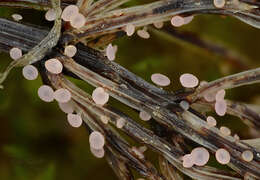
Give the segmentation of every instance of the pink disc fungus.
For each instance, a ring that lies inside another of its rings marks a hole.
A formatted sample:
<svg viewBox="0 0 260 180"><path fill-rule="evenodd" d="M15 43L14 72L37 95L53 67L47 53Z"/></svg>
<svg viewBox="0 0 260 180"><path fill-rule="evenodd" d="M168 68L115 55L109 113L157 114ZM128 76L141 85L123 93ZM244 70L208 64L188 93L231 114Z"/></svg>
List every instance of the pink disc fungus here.
<svg viewBox="0 0 260 180"><path fill-rule="evenodd" d="M86 19L84 15L79 13L77 14L71 18L71 19L70 23L73 28L79 29L85 25L86 21Z"/></svg>
<svg viewBox="0 0 260 180"><path fill-rule="evenodd" d="M53 94L55 100L61 103L65 103L69 102L71 98L71 94L70 91L66 90L68 89L61 88L59 89L58 89L54 92L54 96Z"/></svg>
<svg viewBox="0 0 260 180"><path fill-rule="evenodd" d="M100 118L101 120L104 124L108 124L109 120L109 118L105 116L101 116Z"/></svg>
<svg viewBox="0 0 260 180"><path fill-rule="evenodd" d="M224 136L228 136L231 135L231 131L228 127L222 126L220 128L221 135L222 133Z"/></svg>
<svg viewBox="0 0 260 180"><path fill-rule="evenodd" d="M105 90L101 87L97 87L92 93L92 98L95 103L99 105L103 105L107 103L109 99L109 94L105 92Z"/></svg>
<svg viewBox="0 0 260 180"><path fill-rule="evenodd" d="M207 92L207 93L203 95L204 99L208 102L214 102L216 97L216 92Z"/></svg>
<svg viewBox="0 0 260 180"><path fill-rule="evenodd" d="M71 57L75 56L75 55L77 52L77 48L73 45L69 45L67 46L66 46L64 50L64 54L69 57Z"/></svg>
<svg viewBox="0 0 260 180"><path fill-rule="evenodd" d="M244 150L246 151L243 151L242 155L241 155L243 160L247 161L248 162L252 161L254 157L253 153L251 152L253 151L248 150Z"/></svg>
<svg viewBox="0 0 260 180"><path fill-rule="evenodd" d="M210 156L208 150L203 147L198 147L194 149L193 149L191 153L192 159L193 159L193 163L198 166L204 166L208 161Z"/></svg>
<svg viewBox="0 0 260 180"><path fill-rule="evenodd" d="M152 82L160 86L168 86L170 83L170 79L166 76L162 74L158 73L154 73L156 74L152 74L151 77Z"/></svg>
<svg viewBox="0 0 260 180"><path fill-rule="evenodd" d="M72 18L79 13L79 9L78 6L74 5L70 5L66 7L65 7L62 13L61 18L65 21L71 21Z"/></svg>
<svg viewBox="0 0 260 180"><path fill-rule="evenodd" d="M38 90L38 95L40 99L46 102L52 102L54 99L54 93L53 89L49 86L45 85L42 85Z"/></svg>
<svg viewBox="0 0 260 180"><path fill-rule="evenodd" d="M225 149L221 148L217 150L215 154L215 157L217 161L221 164L227 164L229 163L231 158L230 155L230 153Z"/></svg>
<svg viewBox="0 0 260 180"><path fill-rule="evenodd" d="M223 8L225 5L226 1L224 0L213 0L213 3L215 7L219 8Z"/></svg>
<svg viewBox="0 0 260 180"><path fill-rule="evenodd" d="M54 59L50 59L45 62L45 67L50 73L57 74L61 73L63 69L63 66L61 62L57 59L53 58Z"/></svg>
<svg viewBox="0 0 260 180"><path fill-rule="evenodd" d="M158 29L161 29L163 27L164 23L162 22L156 22L152 24Z"/></svg>
<svg viewBox="0 0 260 180"><path fill-rule="evenodd" d="M217 123L215 118L211 116L208 116L207 119L207 124L211 127L217 126L216 125Z"/></svg>
<svg viewBox="0 0 260 180"><path fill-rule="evenodd" d="M187 168L191 168L194 164L193 159L191 154L187 154L182 157L183 163L183 167Z"/></svg>
<svg viewBox="0 0 260 180"><path fill-rule="evenodd" d="M220 90L217 92L215 97L216 101L219 101L224 100L225 94L225 90L223 89L221 90Z"/></svg>
<svg viewBox="0 0 260 180"><path fill-rule="evenodd" d="M135 26L132 24L127 24L125 28L125 33L126 31L127 36L132 36L134 34L135 30Z"/></svg>
<svg viewBox="0 0 260 180"><path fill-rule="evenodd" d="M60 103L58 103L59 107L64 113L69 114L70 114L74 112L74 110L73 106L70 100L69 102L63 103L58 102Z"/></svg>
<svg viewBox="0 0 260 180"><path fill-rule="evenodd" d="M97 158L103 158L105 154L104 148L98 149L90 148L91 153Z"/></svg>
<svg viewBox="0 0 260 180"><path fill-rule="evenodd" d="M116 45L114 46L113 47L111 43L107 46L106 51L106 55L108 59L112 61L115 60L117 50L117 46Z"/></svg>
<svg viewBox="0 0 260 180"><path fill-rule="evenodd" d="M172 16L171 23L174 27L179 27L185 24L183 23L185 22L183 17L179 16L174 16L173 18Z"/></svg>
<svg viewBox="0 0 260 180"><path fill-rule="evenodd" d="M38 71L37 68L32 65L27 65L23 68L22 73L25 79L29 80L33 80L37 79L38 75Z"/></svg>
<svg viewBox="0 0 260 180"><path fill-rule="evenodd" d="M234 134L234 138L236 141L240 140L240 137L236 134Z"/></svg>
<svg viewBox="0 0 260 180"><path fill-rule="evenodd" d="M120 118L118 119L117 119L116 123L116 127L120 129L124 127L122 126L124 126L126 122L125 119L121 118Z"/></svg>
<svg viewBox="0 0 260 180"><path fill-rule="evenodd" d="M56 13L55 9L49 9L45 14L45 19L48 21L54 21L56 18Z"/></svg>
<svg viewBox="0 0 260 180"><path fill-rule="evenodd" d="M80 127L82 123L82 119L80 115L76 114L72 114L71 113L67 114L67 119L69 123L71 126L76 128Z"/></svg>
<svg viewBox="0 0 260 180"><path fill-rule="evenodd" d="M105 143L105 141L104 137L101 133L97 131L93 131L90 135L89 137L89 141L90 145L93 149L102 149Z"/></svg>
<svg viewBox="0 0 260 180"><path fill-rule="evenodd" d="M19 14L12 14L12 18L16 21L19 21L23 19L23 17Z"/></svg>
<svg viewBox="0 0 260 180"><path fill-rule="evenodd" d="M10 49L9 53L11 58L14 60L17 60L22 57L22 50L18 48L14 47L15 48Z"/></svg>
<svg viewBox="0 0 260 180"><path fill-rule="evenodd" d="M196 87L198 85L199 81L196 76L193 76L195 75L188 73L184 73L186 74L182 74L180 77L180 81L183 87L192 88Z"/></svg>
<svg viewBox="0 0 260 180"><path fill-rule="evenodd" d="M151 119L151 115L144 111L140 111L139 116L141 120L146 121L150 120Z"/></svg>
<svg viewBox="0 0 260 180"><path fill-rule="evenodd" d="M188 17L184 17L184 24L188 24L193 20L194 16L186 16Z"/></svg>
<svg viewBox="0 0 260 180"><path fill-rule="evenodd" d="M149 39L150 38L150 34L144 29L140 30L138 30L137 33L138 36L144 39Z"/></svg>
<svg viewBox="0 0 260 180"><path fill-rule="evenodd" d="M224 116L227 110L227 104L225 100L218 100L220 101L216 101L215 106L215 112L220 116Z"/></svg>

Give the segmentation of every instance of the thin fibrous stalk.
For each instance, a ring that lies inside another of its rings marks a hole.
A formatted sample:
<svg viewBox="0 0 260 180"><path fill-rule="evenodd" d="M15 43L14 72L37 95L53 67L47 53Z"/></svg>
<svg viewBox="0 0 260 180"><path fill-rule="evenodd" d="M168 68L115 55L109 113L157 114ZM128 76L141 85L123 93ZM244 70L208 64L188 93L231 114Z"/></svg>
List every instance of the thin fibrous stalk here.
<svg viewBox="0 0 260 180"><path fill-rule="evenodd" d="M240 155L236 153L232 153L236 148L240 153L248 147L233 143L232 142L233 139L231 140L219 136L219 132L211 134L211 132L205 130L200 127L194 130L193 125L187 124L182 119L178 119L176 115L172 114L172 111L166 110L165 108L161 108L160 111L155 107L151 112L151 107L148 107L150 113L157 117L156 119L160 122L176 130L187 137L190 138L214 151L221 147L231 147L227 148L231 153L232 155L236 155L240 160ZM154 94L157 96L162 96L158 99L164 100L168 98L161 98L165 92L153 86L121 67L104 59L98 52L85 48L85 52L79 51L85 58L81 60L84 65L92 70L99 72L104 76L111 78L115 81L121 81L118 78L124 77L124 81L127 80L127 84L131 85L131 89L136 88L144 92L150 96ZM237 169L238 172L242 174L246 173L248 171L255 172L254 168L247 165L241 160L237 161L233 161L239 166L239 170ZM203 123L203 126L207 126L206 125L203 120L195 116L191 118L194 119L199 123ZM141 106L139 110L148 110ZM147 103L145 99L142 105ZM257 154L257 152L253 149L251 150ZM122 73L119 76L118 73ZM143 96L147 98L147 95ZM146 88L149 87L149 90ZM152 112L155 111L155 114ZM188 117L191 115L190 113ZM93 61L90 60L93 59ZM247 169L250 168L250 170Z"/></svg>
<svg viewBox="0 0 260 180"><path fill-rule="evenodd" d="M70 42L77 42L90 37L118 31L122 30L127 24L132 24L138 27L148 25L160 21L167 21L174 15L186 13L194 14L206 11L214 11L214 13L220 12L220 14L224 14L238 16L237 12L242 13L244 12L243 17L239 17L246 22L253 18L255 23L260 22L260 18L259 13L257 15L251 14L251 10L255 8L255 6L251 6L247 4L240 2L234 3L234 1L228 0L224 8L224 10L216 8L211 0L200 0L199 2L191 0L179 1L164 0L162 1L157 1L149 4L137 6L119 10L111 11L102 15L88 19L85 26L78 31L73 32L74 36L69 33L62 43L67 44ZM250 21L251 25L253 22Z"/></svg>
<svg viewBox="0 0 260 180"><path fill-rule="evenodd" d="M188 98L191 102L195 102L199 99L206 95L206 94L211 93L217 92L218 90L225 89L230 89L242 86L247 85L258 83L260 83L260 68L255 68L257 69L254 69L242 72L228 76L224 77L208 83L204 85L197 88L195 92L188 97Z"/></svg>
<svg viewBox="0 0 260 180"><path fill-rule="evenodd" d="M200 37L200 35L193 32L185 31L173 28L169 26L166 26L161 29L149 28L150 29L155 33L160 35L160 34L164 35L166 34L176 39L177 39L177 43L183 44L184 43L190 45L194 47L199 48L200 51L203 50L210 53L210 54L214 54L220 56L224 61L228 63L233 67L238 68L241 70L247 70L252 66L248 59L244 57L240 54L237 52L226 47L225 46Z"/></svg>
<svg viewBox="0 0 260 180"><path fill-rule="evenodd" d="M159 156L159 165L162 172L166 178L168 180L183 180L183 178L176 168L166 160L163 156Z"/></svg>
<svg viewBox="0 0 260 180"><path fill-rule="evenodd" d="M78 6L81 13L84 14L84 12L88 10L89 8L90 10L91 5L92 5L94 0L78 0L77 2L77 6Z"/></svg>
<svg viewBox="0 0 260 180"><path fill-rule="evenodd" d="M99 15L104 13L105 12L112 10L129 1L131 0L100 0L98 1L91 6L91 7L86 9L85 11L83 8L82 12L87 18L93 16L97 15L95 14L99 14Z"/></svg>
<svg viewBox="0 0 260 180"><path fill-rule="evenodd" d="M251 128L258 129L260 129L260 117L259 112L257 112L248 105L244 103L240 102L236 102L231 100L226 99L227 105L227 114L229 114L235 116L239 118L246 124ZM198 109L203 109L205 113L207 111L212 111L216 110L214 108L215 102L208 102L202 99L201 99L197 101L193 105L195 108L197 104Z"/></svg>
<svg viewBox="0 0 260 180"><path fill-rule="evenodd" d="M103 107L93 104L86 93L78 88L73 84L63 78L59 76L55 76L49 77L52 83L57 84L61 84L58 86L68 89L71 93L73 99L79 103L84 107L87 107L88 111L91 111L99 116L105 116L109 118L110 123L116 124L116 120L120 118L125 118L126 122L122 129L124 131L129 135L133 137L143 143L147 145L158 152L163 154L171 163L181 171L191 177L201 179L211 179L213 180L217 178L224 179L239 179L239 178L221 174L213 173L205 171L201 168L197 169L197 167L190 168L188 169L183 167L180 159L184 152L178 150L168 143L155 135L150 131L137 124L132 120L128 117L122 114L118 114L107 109Z"/></svg>
<svg viewBox="0 0 260 180"><path fill-rule="evenodd" d="M108 149L104 152L106 152L106 158L108 162L108 163L113 170L117 177L121 180L134 180L133 176L126 161L122 159L118 158L119 154L117 154L111 150Z"/></svg>

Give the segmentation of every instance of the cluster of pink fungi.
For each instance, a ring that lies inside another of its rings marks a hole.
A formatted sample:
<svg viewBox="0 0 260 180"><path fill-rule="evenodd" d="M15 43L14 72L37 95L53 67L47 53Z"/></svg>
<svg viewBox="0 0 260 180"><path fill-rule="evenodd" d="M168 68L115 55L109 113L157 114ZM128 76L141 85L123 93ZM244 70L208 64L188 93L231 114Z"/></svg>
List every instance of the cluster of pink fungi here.
<svg viewBox="0 0 260 180"><path fill-rule="evenodd" d="M74 114L75 110L73 106L71 93L67 89L61 88L54 91L52 87L47 85L42 85L38 90L38 95L40 99L46 102L51 102L56 100L61 110L67 114L67 120L72 127L80 127L83 121L82 120L81 114ZM190 154L187 154L182 157L183 165L184 167L189 168L194 165L203 166L208 162L210 155L206 149L202 147L199 147L192 150ZM63 10L61 18L65 21L70 23L72 27L79 29L85 25L86 19L79 11L78 7L74 5L69 5ZM224 98L226 90L222 89L216 92L211 92L204 95L204 99L209 102L215 101L215 110L218 115L221 116L225 115L227 108L227 104ZM105 139L101 133L97 131L93 131L90 135L89 140L91 152L98 158L102 158L105 153L104 149ZM98 105L103 106L109 101L109 95L103 87L97 87L92 93L92 100ZM55 58L45 61L45 67L51 74L60 74L64 68L62 64L58 59ZM180 82L183 87L188 88L195 88L199 83L197 77L188 73L180 75ZM225 148L220 148L215 153L215 157L218 162L222 164L228 164L231 158L229 153ZM28 65L23 68L22 73L27 80L35 80L38 76L38 69L32 65ZM159 86L168 86L171 82L167 76L159 73L154 73L151 77L152 82ZM171 20L171 24L176 27L177 27L190 23L194 16L185 17L175 16ZM109 44L106 49L106 55L109 60L114 60L117 52L117 46ZM77 52L77 48L72 45L67 45L64 50L64 56L73 57ZM22 50L15 47L10 50L10 57L14 60L19 60L22 56ZM242 159L249 162L253 160L254 155L251 150L246 150L240 154ZM51 9L46 12L45 17L47 21L54 21L56 18L55 10ZM132 24L128 24L123 28L128 36L132 36L135 31L135 26ZM137 31L137 35L145 39L150 37L146 27ZM151 119L151 115L145 111L141 111L139 114L140 119L144 121L148 121ZM141 158L143 158L143 152L147 149L142 147L138 149L133 146L132 151ZM207 120L208 127L214 127L217 123L214 117L208 115ZM220 127L220 131L223 136L228 136L232 133L229 128L223 126ZM116 122L116 128L123 128L126 122L124 118L119 118ZM225 4L225 0L214 0L214 5L219 8L222 8ZM185 110L189 110L189 103L186 101L181 101L180 106ZM14 20L18 21L22 20L22 16L18 14L13 14L12 16ZM109 123L109 118L103 115L100 119L105 124ZM163 22L157 22L153 24L157 28L163 28ZM208 83L201 81L200 87ZM234 138L239 140L239 138L235 133Z"/></svg>
<svg viewBox="0 0 260 180"><path fill-rule="evenodd" d="M194 149L193 149L190 154L187 154L182 157L183 167L190 168L194 165L201 166L202 166L206 165L209 160L210 156L209 152L203 147L198 147ZM229 163L231 159L230 153L225 149L223 148L219 148L215 153L215 157L216 159L219 163L224 165ZM242 152L241 156L243 160L249 162L253 160L253 155L252 151L248 150L244 150L246 151Z"/></svg>

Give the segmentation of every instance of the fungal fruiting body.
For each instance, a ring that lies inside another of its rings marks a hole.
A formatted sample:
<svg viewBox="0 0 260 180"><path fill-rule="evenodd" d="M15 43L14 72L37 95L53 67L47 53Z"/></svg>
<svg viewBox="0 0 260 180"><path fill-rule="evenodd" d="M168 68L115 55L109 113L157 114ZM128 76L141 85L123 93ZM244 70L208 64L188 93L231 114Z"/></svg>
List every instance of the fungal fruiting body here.
<svg viewBox="0 0 260 180"><path fill-rule="evenodd" d="M49 9L46 13L45 15L45 19L48 21L54 21L56 18L56 13L55 9Z"/></svg>
<svg viewBox="0 0 260 180"><path fill-rule="evenodd" d="M103 158L105 154L105 152L103 148L99 149L90 148L91 153L96 157L99 158Z"/></svg>
<svg viewBox="0 0 260 180"><path fill-rule="evenodd" d="M64 103L60 103L60 101L58 104L61 110L65 113L70 114L68 113L73 113L74 109L72 104L70 100L69 102Z"/></svg>
<svg viewBox="0 0 260 180"><path fill-rule="evenodd" d="M217 123L215 118L211 116L208 116L207 119L207 124L211 127L217 126L216 125Z"/></svg>
<svg viewBox="0 0 260 180"><path fill-rule="evenodd" d="M89 139L90 147L97 150L102 149L105 143L105 141L104 137L101 133L97 131L94 131L90 134Z"/></svg>
<svg viewBox="0 0 260 180"><path fill-rule="evenodd" d="M19 21L23 19L23 17L19 14L13 14L12 17L15 21Z"/></svg>
<svg viewBox="0 0 260 180"><path fill-rule="evenodd" d="M80 127L82 123L82 119L80 115L76 114L72 114L71 113L67 114L67 119L69 123L71 126L76 128Z"/></svg>
<svg viewBox="0 0 260 180"><path fill-rule="evenodd" d="M219 101L224 100L225 94L225 90L223 89L221 90L220 90L217 92L215 97L216 101Z"/></svg>
<svg viewBox="0 0 260 180"><path fill-rule="evenodd" d="M25 79L29 80L33 80L37 79L38 75L38 71L37 68L32 65L27 65L23 68L22 73Z"/></svg>
<svg viewBox="0 0 260 180"><path fill-rule="evenodd" d="M140 111L139 115L140 119L144 120L142 121L147 121L151 119L151 115L144 111Z"/></svg>
<svg viewBox="0 0 260 180"><path fill-rule="evenodd" d="M10 56L13 60L17 60L22 57L22 53L21 49L15 47L13 48L9 51Z"/></svg>
<svg viewBox="0 0 260 180"><path fill-rule="evenodd" d="M79 9L78 6L74 5L70 5L65 8L64 9L62 13L61 18L65 21L71 21L72 18L79 13Z"/></svg>
<svg viewBox="0 0 260 180"><path fill-rule="evenodd" d="M75 56L75 55L77 52L77 48L73 45L69 45L67 46L66 46L64 50L64 54L69 57L71 57Z"/></svg>
<svg viewBox="0 0 260 180"><path fill-rule="evenodd" d="M106 124L109 122L109 118L105 116L101 116L100 118L103 123Z"/></svg>
<svg viewBox="0 0 260 180"><path fill-rule="evenodd" d="M79 13L77 14L76 15L72 17L70 22L71 26L77 29L79 29L85 25L86 21L86 19L84 15Z"/></svg>
<svg viewBox="0 0 260 180"><path fill-rule="evenodd" d="M193 20L194 16L186 16L188 17L184 17L184 24L188 24Z"/></svg>
<svg viewBox="0 0 260 180"><path fill-rule="evenodd" d="M215 101L216 96L216 92L209 92L203 95L204 99L208 102L212 102Z"/></svg>
<svg viewBox="0 0 260 180"><path fill-rule="evenodd" d="M192 167L194 164L193 159L191 154L187 154L183 156L182 159L183 163L183 167L188 168Z"/></svg>
<svg viewBox="0 0 260 180"><path fill-rule="evenodd" d="M84 15L80 13L79 12L79 8L75 5L70 5L66 7L63 11L61 17L64 21L70 22L71 26L74 28L78 29L84 26L86 22L86 19Z"/></svg>
<svg viewBox="0 0 260 180"><path fill-rule="evenodd" d="M46 102L50 102L54 100L54 92L52 88L51 87L46 85L42 85L38 90L38 95L40 99Z"/></svg>
<svg viewBox="0 0 260 180"><path fill-rule="evenodd" d="M156 28L161 29L163 27L164 23L160 21L160 22L153 23L153 24Z"/></svg>
<svg viewBox="0 0 260 180"><path fill-rule="evenodd" d="M135 30L135 26L132 24L127 24L125 28L125 33L126 31L127 36L132 36L134 34Z"/></svg>
<svg viewBox="0 0 260 180"><path fill-rule="evenodd" d="M138 30L137 33L138 36L144 39L149 39L150 38L150 34L144 29L140 30Z"/></svg>
<svg viewBox="0 0 260 180"><path fill-rule="evenodd" d="M57 74L61 73L63 69L63 66L61 62L57 59L50 59L45 62L45 67L50 73Z"/></svg>
<svg viewBox="0 0 260 180"><path fill-rule="evenodd" d="M251 152L253 151L248 150L244 150L246 151L243 151L242 155L241 155L243 159L244 160L248 162L252 161L254 157L253 153Z"/></svg>
<svg viewBox="0 0 260 180"><path fill-rule="evenodd" d="M117 50L117 46L116 45L114 46L113 47L111 43L107 46L106 51L106 55L108 59L112 61L115 60Z"/></svg>
<svg viewBox="0 0 260 180"><path fill-rule="evenodd" d="M219 8L223 8L225 6L226 0L213 0L213 3L215 7Z"/></svg>
<svg viewBox="0 0 260 180"><path fill-rule="evenodd" d="M215 154L215 157L217 161L221 164L228 164L230 161L230 153L226 150L222 148L221 148L217 150Z"/></svg>
<svg viewBox="0 0 260 180"><path fill-rule="evenodd" d="M180 77L180 81L183 87L192 88L196 87L198 85L199 81L196 76L192 75L194 74L184 73L186 74L182 74Z"/></svg>
<svg viewBox="0 0 260 180"><path fill-rule="evenodd" d="M174 16L173 18L172 16L171 23L174 27L179 27L183 25L184 25L185 22L183 17L179 16Z"/></svg>
<svg viewBox="0 0 260 180"><path fill-rule="evenodd" d="M162 74L158 73L154 73L156 74L152 74L151 78L152 82L160 86L168 86L170 83L170 79L166 76Z"/></svg>
<svg viewBox="0 0 260 180"><path fill-rule="evenodd" d="M237 141L241 139L240 138L237 134L234 134L234 137Z"/></svg>
<svg viewBox="0 0 260 180"><path fill-rule="evenodd" d="M215 105L215 109L216 113L220 116L224 116L226 112L227 108L227 104L225 100L218 100L220 101L216 101Z"/></svg>
<svg viewBox="0 0 260 180"><path fill-rule="evenodd" d="M220 129L221 134L223 134L225 136L229 136L231 134L231 130L228 128L224 126L220 127Z"/></svg>
<svg viewBox="0 0 260 180"><path fill-rule="evenodd" d="M120 118L118 119L117 119L116 123L116 127L120 129L124 127L122 126L124 126L126 122L125 119L121 118Z"/></svg>
<svg viewBox="0 0 260 180"><path fill-rule="evenodd" d="M61 88L59 89L58 89L54 92L53 96L55 100L61 103L65 103L69 102L71 98L71 94L70 91L66 90L68 89Z"/></svg>
<svg viewBox="0 0 260 180"><path fill-rule="evenodd" d="M193 163L198 166L204 166L208 161L210 156L208 150L203 147L200 147L193 149L191 153L192 159L193 159Z"/></svg>
<svg viewBox="0 0 260 180"><path fill-rule="evenodd" d="M107 103L109 99L109 94L105 92L105 90L101 87L99 87L95 89L92 93L92 98L95 103L99 105L103 105Z"/></svg>

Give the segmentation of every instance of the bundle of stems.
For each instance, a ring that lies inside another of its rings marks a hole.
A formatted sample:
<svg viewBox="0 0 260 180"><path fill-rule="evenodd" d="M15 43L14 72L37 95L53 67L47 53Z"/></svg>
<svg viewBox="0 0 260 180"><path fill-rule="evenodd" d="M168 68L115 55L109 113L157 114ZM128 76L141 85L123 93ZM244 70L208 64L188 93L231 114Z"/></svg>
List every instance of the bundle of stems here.
<svg viewBox="0 0 260 180"><path fill-rule="evenodd" d="M119 179L129 180L133 179L132 169L148 179L155 180L174 180L184 179L182 173L194 179L241 179L245 178L260 179L260 139L254 139L237 141L233 136L222 136L218 128L207 126L206 117L203 113L205 109L210 112L214 107L214 103L207 102L203 98L205 94L224 89L230 89L260 82L260 68L248 70L210 82L206 85L180 91L174 93L170 93L147 82L118 64L107 59L99 49L125 34L124 27L130 23L137 28L147 26L156 22L169 21L173 15L215 14L232 16L256 28L260 28L260 11L258 2L249 0L227 0L224 8L216 8L211 0L159 0L146 4L130 7L121 6L130 0L64 0L60 2L56 0L0 0L0 6L20 8L28 8L45 11L51 8L55 9L57 14L61 14L61 9L71 4L76 4L86 19L86 25L79 29L75 29L61 22L60 16L56 18L53 28L49 32L43 28L23 24L0 18L0 50L6 52L15 46L28 53L23 56L21 63L13 63L5 72L5 77L2 73L2 83L13 67L34 64L40 72L44 84L50 85L55 89L64 88L70 91L76 112L81 113L88 132L97 131L102 133L106 139L105 150L107 160ZM150 114L153 122L168 134L162 137L155 129L149 129L139 124L134 120L114 107L107 105L102 106L95 104L90 95L71 82L67 77L79 79L95 87L102 87L115 99L137 111L144 111ZM186 154L189 146L187 142L192 142L208 149L212 156L220 148L224 148L230 153L231 159L228 165L231 169L227 170L222 170L209 166L185 168L182 164L182 156ZM165 28L160 32L170 34L186 42L220 55L230 60L243 70L247 68L238 56L230 55L232 51L197 37L195 42L193 36L186 36L182 32L174 31ZM259 112L244 103L228 100L227 113L240 118L254 130L260 130L260 119ZM127 141L116 131L121 131L135 141L144 145L158 154L160 169L156 169L149 159L138 156ZM63 72L57 75L49 73L45 68L44 63L49 58L57 58L64 66ZM77 53L72 59L63 54L64 47L69 44L74 44L77 48ZM254 159L249 162L242 160L241 155L246 150L253 151ZM115 128L116 121L121 118L125 119L125 124L121 129ZM184 100L189 102L190 106L188 110L181 109L180 102ZM108 117L109 124L101 123L101 117Z"/></svg>

